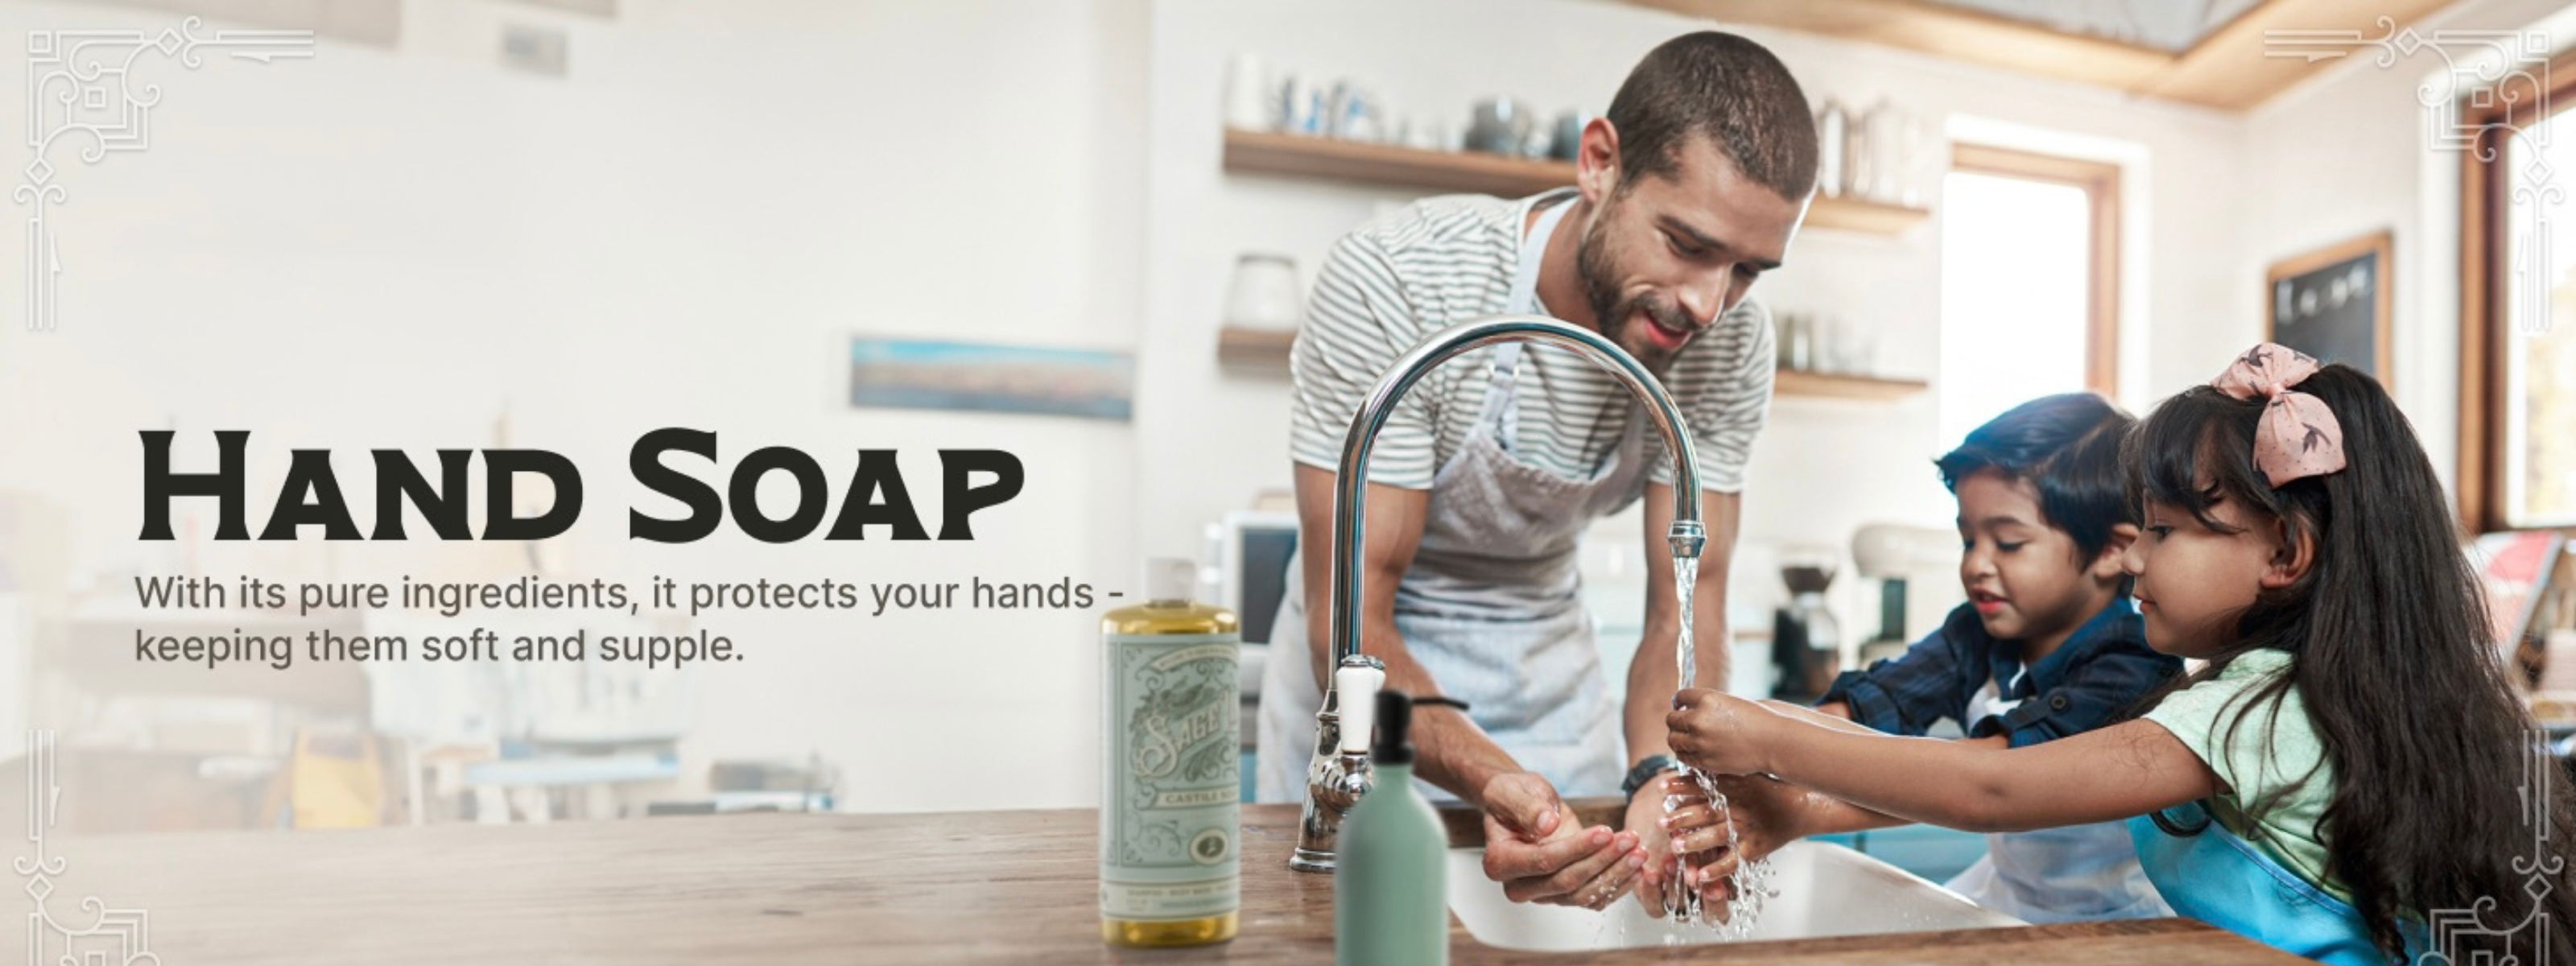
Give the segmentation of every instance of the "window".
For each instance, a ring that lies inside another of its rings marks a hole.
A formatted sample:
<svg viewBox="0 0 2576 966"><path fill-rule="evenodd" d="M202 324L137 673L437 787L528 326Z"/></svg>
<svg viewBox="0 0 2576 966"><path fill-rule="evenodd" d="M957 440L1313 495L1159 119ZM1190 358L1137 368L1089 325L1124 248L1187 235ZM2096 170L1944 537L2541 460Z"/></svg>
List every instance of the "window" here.
<svg viewBox="0 0 2576 966"><path fill-rule="evenodd" d="M1969 430L2011 407L2038 396L2087 389L2114 396L2117 340L2117 166L1961 143L1942 191L1940 426L1942 446L1955 445Z"/></svg>
<svg viewBox="0 0 2576 966"><path fill-rule="evenodd" d="M2565 202L2576 187L2576 96L2576 81L2563 80L2541 93L2530 75L2515 75L2504 87L2471 97L2463 115L2482 129L2475 151L2463 152L2460 456L2458 489L2463 524L2476 532L2539 527L2576 528L2576 213ZM2576 77L2576 64L2563 59L2537 77Z"/></svg>

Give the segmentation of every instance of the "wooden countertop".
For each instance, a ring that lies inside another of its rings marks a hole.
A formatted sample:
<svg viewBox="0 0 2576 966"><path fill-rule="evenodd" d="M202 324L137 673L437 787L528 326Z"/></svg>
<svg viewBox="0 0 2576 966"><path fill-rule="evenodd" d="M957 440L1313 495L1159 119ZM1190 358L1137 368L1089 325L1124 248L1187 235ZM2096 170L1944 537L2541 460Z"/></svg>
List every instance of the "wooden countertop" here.
<svg viewBox="0 0 2576 966"><path fill-rule="evenodd" d="M732 815L493 827L468 825L350 831L181 833L48 839L48 849L67 863L46 906L56 921L78 927L98 919L80 905L85 896L148 913L150 949L164 962L201 966L371 963L380 966L474 962L662 964L789 963L1327 963L1332 957L1331 877L1287 870L1297 814L1293 806L1245 807L1242 934L1229 944L1186 950L1112 950L1096 939L1096 812L1083 810L876 815ZM1460 964L1645 963L1684 958L1746 963L2216 964L2301 962L2194 920L2171 919L1577 954L1529 954L1483 947L1452 920L1453 961Z"/></svg>

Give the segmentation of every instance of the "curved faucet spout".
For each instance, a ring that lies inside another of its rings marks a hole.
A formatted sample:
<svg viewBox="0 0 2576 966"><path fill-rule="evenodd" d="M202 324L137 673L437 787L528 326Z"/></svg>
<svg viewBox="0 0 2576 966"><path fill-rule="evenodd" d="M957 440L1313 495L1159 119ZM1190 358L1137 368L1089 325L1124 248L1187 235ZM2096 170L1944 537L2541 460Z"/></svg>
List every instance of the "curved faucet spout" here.
<svg viewBox="0 0 2576 966"><path fill-rule="evenodd" d="M1330 633L1333 667L1378 667L1380 662L1362 653L1358 614L1361 602L1365 471L1374 440L1397 402L1426 372L1477 347L1504 342L1535 342L1569 349L1610 373L1639 400L1675 458L1674 518L1667 538L1676 557L1697 558L1704 544L1698 466L1685 420L1658 378L1628 353L1600 334L1553 319L1529 315L1500 315L1465 322L1440 331L1407 353L1381 380L1353 418L1336 476L1330 598ZM1334 847L1341 818L1370 784L1370 767L1365 755L1342 752L1339 739L1338 687L1326 681L1298 848L1290 864L1301 871L1330 871L1334 866Z"/></svg>

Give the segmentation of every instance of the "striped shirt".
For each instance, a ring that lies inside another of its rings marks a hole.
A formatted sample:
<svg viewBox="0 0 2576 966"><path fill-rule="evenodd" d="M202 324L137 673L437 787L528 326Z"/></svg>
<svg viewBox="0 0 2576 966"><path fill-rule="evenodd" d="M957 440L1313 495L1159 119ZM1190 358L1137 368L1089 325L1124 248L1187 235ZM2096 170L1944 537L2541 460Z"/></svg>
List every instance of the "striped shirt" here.
<svg viewBox="0 0 2576 966"><path fill-rule="evenodd" d="M1337 243L1318 275L1292 355L1292 455L1297 464L1337 469L1348 428L1361 403L1401 356L1435 332L1462 321L1505 312L1524 237L1518 200L1459 194L1425 199L1350 233ZM1687 344L1662 378L1693 434L1703 490L1740 493L1753 440L1765 422L1773 384L1774 339L1767 311L1748 298ZM1615 449L1631 419L1645 419L1632 395L1610 374L1567 349L1528 343L1519 360L1517 434L1510 448L1516 459L1566 477L1589 478ZM1430 489L1436 470L1460 450L1480 413L1493 375L1490 346L1448 361L1419 380L1396 406L1374 442L1368 480L1411 489ZM1656 437L1652 482L1672 483L1670 454Z"/></svg>

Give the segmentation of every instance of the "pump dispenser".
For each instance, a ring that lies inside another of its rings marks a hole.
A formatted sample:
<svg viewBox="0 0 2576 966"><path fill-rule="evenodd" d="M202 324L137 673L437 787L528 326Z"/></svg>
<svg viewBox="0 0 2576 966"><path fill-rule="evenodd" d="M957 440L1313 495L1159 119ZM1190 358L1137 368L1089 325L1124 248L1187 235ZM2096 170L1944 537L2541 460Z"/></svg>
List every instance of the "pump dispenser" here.
<svg viewBox="0 0 2576 966"><path fill-rule="evenodd" d="M1335 946L1337 963L1346 966L1383 964L1446 965L1448 944L1445 872L1446 832L1436 812L1413 784L1414 749L1408 738L1413 701L1400 691L1378 691L1369 707L1374 712L1375 740L1368 745L1375 770L1375 787L1354 806L1341 829L1335 874ZM1346 709L1343 736L1344 749L1367 739L1368 714L1360 715L1355 727ZM1422 703L1458 704L1445 699L1427 696Z"/></svg>

